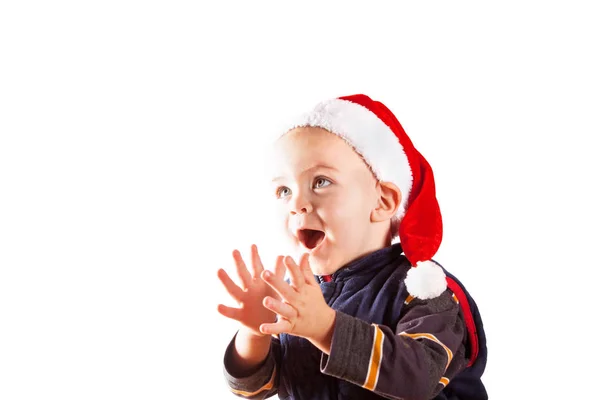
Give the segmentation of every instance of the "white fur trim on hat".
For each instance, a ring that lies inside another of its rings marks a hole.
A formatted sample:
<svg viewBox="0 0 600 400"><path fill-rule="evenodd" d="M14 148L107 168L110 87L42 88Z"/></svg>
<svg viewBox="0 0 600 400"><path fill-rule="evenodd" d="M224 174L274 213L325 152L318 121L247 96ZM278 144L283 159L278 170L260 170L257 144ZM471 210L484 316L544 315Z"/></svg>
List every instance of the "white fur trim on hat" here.
<svg viewBox="0 0 600 400"><path fill-rule="evenodd" d="M437 297L445 291L447 286L446 277L444 271L439 265L432 261L426 261L422 262L418 262L416 267L412 267L408 272L404 282L410 295L423 300L429 299Z"/></svg>
<svg viewBox="0 0 600 400"><path fill-rule="evenodd" d="M402 198L396 217L400 218L405 214L406 205L410 195L413 179L408 159L399 140L391 129L371 111L359 104L347 100L333 99L318 104L312 111L305 114L285 128L284 133L298 127L319 127L329 131L342 138L353 147L358 154L362 156L365 161L379 180L393 183L401 190Z"/></svg>

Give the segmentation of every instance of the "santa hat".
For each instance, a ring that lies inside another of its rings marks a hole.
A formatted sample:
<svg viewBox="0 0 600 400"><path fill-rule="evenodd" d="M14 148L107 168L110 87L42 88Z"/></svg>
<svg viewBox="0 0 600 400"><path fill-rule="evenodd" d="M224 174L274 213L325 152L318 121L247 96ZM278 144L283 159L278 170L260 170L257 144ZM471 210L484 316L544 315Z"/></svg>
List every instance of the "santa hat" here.
<svg viewBox="0 0 600 400"><path fill-rule="evenodd" d="M401 204L395 217L398 222L398 236L405 255L413 267L409 271L405 280L407 290L411 296L422 299L438 297L447 287L445 274L441 267L431 260L439 248L442 238L442 219L435 193L435 185L432 169L426 160L416 149L395 116L385 105L362 94L333 99L320 103L312 110L285 127L285 132L298 127L320 127L344 139L365 161L371 168L377 179L395 184L400 190L402 194Z"/></svg>

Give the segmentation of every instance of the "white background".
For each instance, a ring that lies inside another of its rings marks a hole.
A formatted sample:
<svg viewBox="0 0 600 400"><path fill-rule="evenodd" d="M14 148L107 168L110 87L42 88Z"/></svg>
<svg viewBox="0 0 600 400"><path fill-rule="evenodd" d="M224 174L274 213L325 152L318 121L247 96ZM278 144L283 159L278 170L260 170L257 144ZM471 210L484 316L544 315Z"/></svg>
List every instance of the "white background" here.
<svg viewBox="0 0 600 400"><path fill-rule="evenodd" d="M221 373L222 353L236 326L217 315L216 304L228 301L215 276L219 266L232 271L231 251L257 242L267 261L282 249L263 223L269 211L260 198L256 173L265 139L286 116L303 111L322 99L363 92L391 107L434 170L445 226L445 238L436 259L463 281L480 306L488 336L489 360L484 380L492 399L591 398L597 391L597 332L591 329L599 262L594 256L598 241L598 147L600 98L599 19L590 2L429 2L391 7L391 3L309 2L205 2L157 1L49 2L4 1L0 7L0 399L229 399Z"/></svg>

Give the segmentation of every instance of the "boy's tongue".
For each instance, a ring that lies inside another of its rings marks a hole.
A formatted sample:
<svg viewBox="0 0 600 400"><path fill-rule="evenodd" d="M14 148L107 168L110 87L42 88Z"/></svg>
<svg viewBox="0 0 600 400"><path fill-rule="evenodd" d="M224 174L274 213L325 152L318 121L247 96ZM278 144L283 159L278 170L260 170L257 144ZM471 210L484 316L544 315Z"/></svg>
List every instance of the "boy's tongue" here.
<svg viewBox="0 0 600 400"><path fill-rule="evenodd" d="M318 246L324 238L324 232L317 230L307 229L303 229L299 231L299 240L307 249L311 250Z"/></svg>

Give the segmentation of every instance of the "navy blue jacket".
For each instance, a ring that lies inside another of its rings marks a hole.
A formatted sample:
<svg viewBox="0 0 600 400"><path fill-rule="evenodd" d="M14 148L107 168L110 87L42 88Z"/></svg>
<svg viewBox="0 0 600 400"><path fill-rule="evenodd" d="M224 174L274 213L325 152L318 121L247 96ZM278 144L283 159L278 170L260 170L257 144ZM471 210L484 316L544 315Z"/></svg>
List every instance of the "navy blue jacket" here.
<svg viewBox="0 0 600 400"><path fill-rule="evenodd" d="M284 334L272 339L271 349L265 362L250 376L233 376L229 364L234 338L226 350L224 362L224 375L231 391L242 398L264 399L277 394L282 399L406 399L487 400L487 394L481 379L487 361L487 353L484 329L476 304L460 282L446 270L448 289L438 297L427 301L410 297L403 282L411 266L398 243L366 256L347 265L328 277L318 277L325 300L337 312L330 354L324 354L304 338Z"/></svg>

